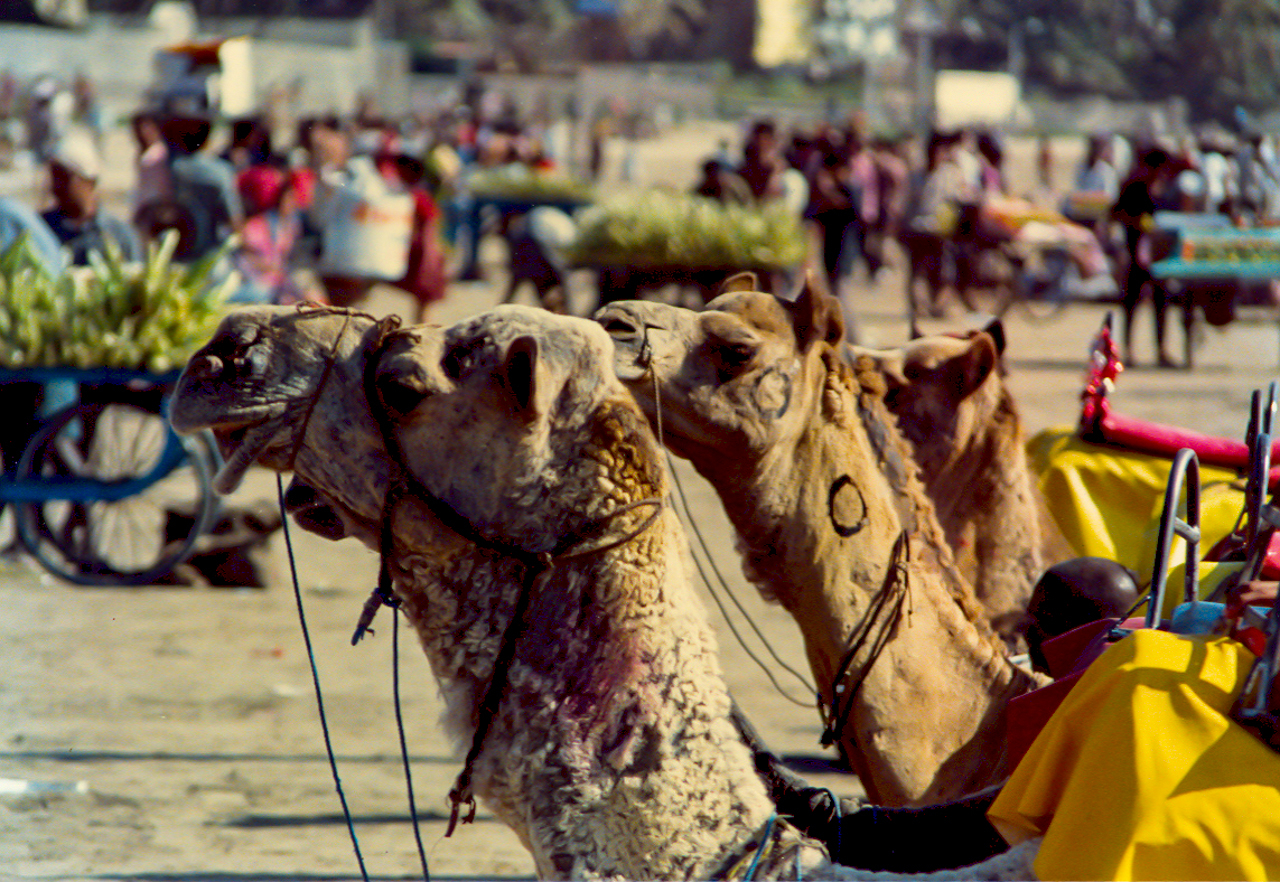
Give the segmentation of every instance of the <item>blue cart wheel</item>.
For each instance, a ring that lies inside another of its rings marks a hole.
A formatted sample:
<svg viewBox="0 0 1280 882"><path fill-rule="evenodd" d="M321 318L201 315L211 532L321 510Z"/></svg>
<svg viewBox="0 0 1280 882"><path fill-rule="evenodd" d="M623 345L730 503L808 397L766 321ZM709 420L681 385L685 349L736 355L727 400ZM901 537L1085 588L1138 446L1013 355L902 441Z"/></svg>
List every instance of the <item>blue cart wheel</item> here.
<svg viewBox="0 0 1280 882"><path fill-rule="evenodd" d="M125 402L81 402L56 413L32 438L18 463L16 479L35 489L29 500L15 504L18 539L47 570L73 583L88 585L152 584L162 580L189 555L211 520L217 500L211 484L213 453L204 437L177 437L163 416L150 409ZM174 536L176 522L185 525Z"/></svg>

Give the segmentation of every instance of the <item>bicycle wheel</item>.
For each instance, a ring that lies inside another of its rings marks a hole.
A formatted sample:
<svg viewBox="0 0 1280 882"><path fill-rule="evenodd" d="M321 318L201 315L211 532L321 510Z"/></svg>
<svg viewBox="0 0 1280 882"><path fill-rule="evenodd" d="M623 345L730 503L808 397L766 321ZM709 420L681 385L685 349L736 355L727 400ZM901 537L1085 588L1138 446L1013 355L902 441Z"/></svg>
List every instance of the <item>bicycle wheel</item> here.
<svg viewBox="0 0 1280 882"><path fill-rule="evenodd" d="M1020 281L1021 294L1018 301L1024 313L1034 322L1048 322L1060 317L1069 302L1066 278L1068 270L1069 257L1065 251L1052 251L1043 255L1036 272L1027 271L1026 277Z"/></svg>
<svg viewBox="0 0 1280 882"><path fill-rule="evenodd" d="M46 569L73 583L88 585L150 584L162 578L189 555L210 521L216 502L211 480L212 471L206 442L198 437L182 438L173 433L165 418L146 408L125 402L80 403L60 411L33 436L18 463L17 479L40 486L42 499L16 505L19 539ZM183 535L168 535L169 511L196 512L193 526Z"/></svg>
<svg viewBox="0 0 1280 882"><path fill-rule="evenodd" d="M1003 317L1017 297L1016 287L1018 283L1017 269L1007 257L997 249L983 249L972 253L968 259L968 282L959 293L961 301L969 311L983 313L998 318Z"/></svg>

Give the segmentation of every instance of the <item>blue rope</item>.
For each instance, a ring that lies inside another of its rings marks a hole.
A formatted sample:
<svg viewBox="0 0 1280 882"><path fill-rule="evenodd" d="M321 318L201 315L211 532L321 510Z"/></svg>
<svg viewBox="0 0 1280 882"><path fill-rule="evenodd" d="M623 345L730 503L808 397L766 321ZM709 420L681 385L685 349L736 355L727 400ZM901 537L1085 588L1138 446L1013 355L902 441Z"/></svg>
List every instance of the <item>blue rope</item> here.
<svg viewBox="0 0 1280 882"><path fill-rule="evenodd" d="M823 788L823 792L827 794L832 801L835 813L836 821L836 855L842 854L842 804L836 794L830 788Z"/></svg>
<svg viewBox="0 0 1280 882"><path fill-rule="evenodd" d="M764 851L767 847L774 823L777 816L775 812L770 815L765 827L761 842L745 875L743 880L753 880Z"/></svg>
<svg viewBox="0 0 1280 882"><path fill-rule="evenodd" d="M392 608L393 621L392 644L393 670L393 692L394 706L413 830L422 869L424 882L430 882L428 863L422 839L415 799L403 719L400 689L399 654L399 634L400 610L398 606Z"/></svg>
<svg viewBox="0 0 1280 882"><path fill-rule="evenodd" d="M331 771L337 793L340 800L362 880L370 882L354 827L351 813L342 787L324 707L316 660L310 635L305 616L287 517L285 513L283 482L281 476L277 474L278 501L282 515L282 528L291 569L292 583L302 632L308 654L320 721Z"/></svg>

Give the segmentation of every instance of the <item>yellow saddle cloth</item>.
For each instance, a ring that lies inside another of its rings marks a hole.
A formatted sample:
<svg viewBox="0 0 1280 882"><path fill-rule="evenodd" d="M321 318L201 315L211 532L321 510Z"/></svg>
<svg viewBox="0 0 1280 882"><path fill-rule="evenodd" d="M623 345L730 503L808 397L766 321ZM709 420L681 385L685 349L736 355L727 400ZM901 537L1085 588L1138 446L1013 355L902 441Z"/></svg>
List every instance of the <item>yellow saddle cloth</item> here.
<svg viewBox="0 0 1280 882"><path fill-rule="evenodd" d="M1012 844L1037 835L1045 837L1034 866L1038 877L1048 880L1280 880L1280 756L1226 717L1254 658L1234 639L1213 637L1186 637L1144 629L1113 645L1087 670L1030 748L990 810L989 818Z"/></svg>

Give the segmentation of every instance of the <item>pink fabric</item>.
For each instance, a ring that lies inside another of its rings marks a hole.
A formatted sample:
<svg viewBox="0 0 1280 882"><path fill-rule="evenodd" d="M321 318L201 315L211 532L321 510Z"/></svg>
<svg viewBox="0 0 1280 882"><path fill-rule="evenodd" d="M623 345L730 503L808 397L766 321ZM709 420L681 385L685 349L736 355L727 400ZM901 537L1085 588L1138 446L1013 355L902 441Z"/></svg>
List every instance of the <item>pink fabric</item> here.
<svg viewBox="0 0 1280 882"><path fill-rule="evenodd" d="M276 301L287 300L292 288L288 272L288 259L298 235L298 224L296 218L284 219L274 212L267 212L246 218L241 233L241 245L237 262L239 268L251 282L264 291L272 292Z"/></svg>
<svg viewBox="0 0 1280 882"><path fill-rule="evenodd" d="M1209 465L1246 470L1249 464L1249 452L1243 441L1206 435L1194 431L1151 422L1114 413L1104 406L1095 425L1102 440L1137 451L1172 456L1184 447L1194 450L1200 462ZM1280 440L1272 444L1271 456L1273 461L1280 460ZM1274 484L1280 476L1280 468L1271 469L1269 483Z"/></svg>

